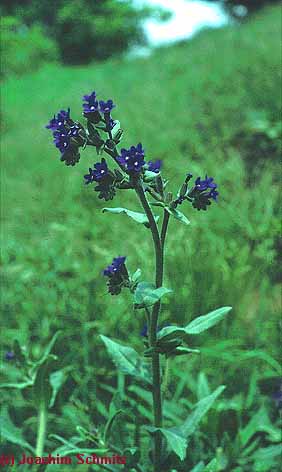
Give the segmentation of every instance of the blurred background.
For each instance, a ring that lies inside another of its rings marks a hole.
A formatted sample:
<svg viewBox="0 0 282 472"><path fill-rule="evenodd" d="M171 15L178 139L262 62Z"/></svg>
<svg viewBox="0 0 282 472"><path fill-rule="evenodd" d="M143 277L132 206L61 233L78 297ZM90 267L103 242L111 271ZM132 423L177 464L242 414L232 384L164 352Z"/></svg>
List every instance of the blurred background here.
<svg viewBox="0 0 282 472"><path fill-rule="evenodd" d="M98 337L100 333L132 345L142 353L143 341L140 334L144 321L140 314L132 314L130 294L125 293L118 297L109 296L101 272L116 255L126 255L131 273L141 266L144 280L150 280L153 268L151 240L147 230L122 216L101 215L103 205L91 188L84 185L83 176L98 158L87 149L74 169L64 166L45 126L58 109L70 107L73 119L82 120L82 96L95 90L101 99L112 98L117 105L113 114L124 130L123 148L142 141L148 160L161 159L171 191L177 191L185 173L192 172L194 176L213 175L219 186L220 200L205 212L198 212L187 206L181 209L192 222L188 228L171 221L167 245L165 285L175 291L163 304L162 322L182 325L216 307L233 305L232 315L223 323L190 344L201 349L201 356L177 359L172 367L166 400L186 410L205 393L224 383L227 389L191 443L189 458L177 470L187 472L199 461L209 462L216 454L222 459L216 470L266 472L279 470L279 409L282 405L279 334L281 327L281 292L278 155L281 148L281 60L279 46L281 31L281 10L279 2L242 0L211 1L161 0L144 1L116 0L4 0L1 5L2 151L1 182L2 293L0 374L4 381L19 381L22 374L16 359L5 359L16 338L36 358L56 329L63 329L63 340L55 347L61 368L70 365L72 369L57 398L49 424L49 432L71 437L78 423L87 428L104 420L110 398L109 385L115 389L115 369ZM27 440L34 441L35 431L32 401L19 390L11 392L4 390L2 398L9 406L9 415ZM113 205L139 211L132 193L116 195ZM48 438L47 450L55 449L54 440Z"/></svg>

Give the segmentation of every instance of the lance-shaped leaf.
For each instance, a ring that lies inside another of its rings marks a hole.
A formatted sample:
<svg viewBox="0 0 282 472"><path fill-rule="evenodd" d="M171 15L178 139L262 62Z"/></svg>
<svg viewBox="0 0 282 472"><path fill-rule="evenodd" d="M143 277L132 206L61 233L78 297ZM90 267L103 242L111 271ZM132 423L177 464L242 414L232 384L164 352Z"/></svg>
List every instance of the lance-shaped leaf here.
<svg viewBox="0 0 282 472"><path fill-rule="evenodd" d="M224 391L225 387L226 386L222 385L217 388L213 393L202 399L196 404L193 411L182 425L176 428L177 431L181 433L184 437L189 437L194 433L200 422L212 406L214 402L220 394ZM175 428L170 428L173 430Z"/></svg>
<svg viewBox="0 0 282 472"><path fill-rule="evenodd" d="M104 213L106 212L116 214L124 214L131 218L138 223L145 224L143 225L148 225L149 223L147 216L143 213L137 212L132 211L125 208L103 208L102 212ZM158 216L154 216L156 222L157 222L159 218Z"/></svg>
<svg viewBox="0 0 282 472"><path fill-rule="evenodd" d="M168 445L172 451L174 451L183 462L186 456L186 450L188 445L189 437L194 433L200 422L212 406L217 397L220 395L225 388L225 386L220 386L211 394L201 400L196 404L192 413L191 413L183 424L177 427L167 428L163 428L147 427L148 431L154 434L158 431L160 431L167 441Z"/></svg>
<svg viewBox="0 0 282 472"><path fill-rule="evenodd" d="M151 375L148 369L147 365L144 361L134 349L117 343L106 336L100 335L101 338L105 345L110 356L118 369L125 374L141 379L147 383L151 383Z"/></svg>
<svg viewBox="0 0 282 472"><path fill-rule="evenodd" d="M176 209L171 208L167 206L164 208L176 219L186 225L189 225L190 223L190 222L187 218L183 213Z"/></svg>
<svg viewBox="0 0 282 472"><path fill-rule="evenodd" d="M156 289L154 284L146 282L140 282L137 286L134 295L134 300L135 304L141 307L154 305L156 303L165 295L172 292L173 290L162 287Z"/></svg>
<svg viewBox="0 0 282 472"><path fill-rule="evenodd" d="M206 315L200 316L196 318L185 327L172 326L164 327L158 334L158 340L168 340L176 337L183 339L186 335L190 335L199 334L204 331L212 327L220 321L231 311L232 307L226 306L228 307L222 307L211 312Z"/></svg>
<svg viewBox="0 0 282 472"><path fill-rule="evenodd" d="M170 449L179 457L182 462L185 459L187 446L188 444L186 438L176 432L175 432L170 429L164 428L146 427L146 428L149 432L153 434L157 432L158 431L162 433L166 440Z"/></svg>
<svg viewBox="0 0 282 472"><path fill-rule="evenodd" d="M187 334L198 334L212 327L224 318L225 315L231 311L232 307L228 306L226 307L222 307L211 312L206 315L205 315L198 317L186 326L186 330Z"/></svg>

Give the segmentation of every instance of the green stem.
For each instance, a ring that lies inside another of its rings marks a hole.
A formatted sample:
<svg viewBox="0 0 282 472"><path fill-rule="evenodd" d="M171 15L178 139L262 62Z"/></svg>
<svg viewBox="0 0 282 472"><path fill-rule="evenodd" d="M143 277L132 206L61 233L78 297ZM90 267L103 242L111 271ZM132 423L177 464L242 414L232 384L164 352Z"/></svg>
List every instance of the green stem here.
<svg viewBox="0 0 282 472"><path fill-rule="evenodd" d="M47 414L46 405L44 400L42 400L39 405L38 420L37 440L36 443L36 451L35 455L41 457L43 456L45 440L46 430L47 418Z"/></svg>
<svg viewBox="0 0 282 472"><path fill-rule="evenodd" d="M170 214L167 212L169 211L164 210L164 215L162 227L161 232L161 242L163 253L164 255L164 249L165 241L168 225Z"/></svg>
<svg viewBox="0 0 282 472"><path fill-rule="evenodd" d="M166 359L166 360L164 376L163 375L162 390L163 401L164 399L168 385L169 377L169 358Z"/></svg>
<svg viewBox="0 0 282 472"><path fill-rule="evenodd" d="M138 195L149 222L155 249L155 262L156 272L155 283L157 288L162 286L163 278L163 251L158 229L151 209L144 192L143 188L139 182L135 186L136 193ZM157 352L153 352L152 357L153 392L154 425L157 429L162 427L162 409L161 388L160 357ZM157 339L157 326L160 307L160 301L153 306L153 307L150 325L149 328L149 341L150 347L155 347ZM154 472L160 472L161 464L162 434L158 431L157 431L154 437Z"/></svg>

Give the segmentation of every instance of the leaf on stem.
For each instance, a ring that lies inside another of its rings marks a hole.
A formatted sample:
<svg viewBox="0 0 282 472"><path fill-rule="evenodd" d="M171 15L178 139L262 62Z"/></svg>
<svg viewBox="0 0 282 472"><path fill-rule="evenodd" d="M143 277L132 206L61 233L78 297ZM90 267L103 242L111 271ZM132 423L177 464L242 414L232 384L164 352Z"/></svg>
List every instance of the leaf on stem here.
<svg viewBox="0 0 282 472"><path fill-rule="evenodd" d="M149 223L147 216L143 213L137 212L132 211L125 208L103 208L102 212L104 213L106 212L116 214L124 214L131 218L138 223L145 224L143 225L148 225ZM159 216L154 216L156 222L157 222L159 218Z"/></svg>
<svg viewBox="0 0 282 472"><path fill-rule="evenodd" d="M178 434L178 433L166 428L147 427L146 429L151 433L153 434L157 432L158 431L160 431L165 438L167 442L169 447L180 459L182 461L185 459L187 446L188 445L187 440L183 436Z"/></svg>
<svg viewBox="0 0 282 472"><path fill-rule="evenodd" d="M134 301L138 308L146 307L154 305L156 303L165 295L173 291L164 287L160 287L156 289L154 284L146 282L140 282L137 286L134 295Z"/></svg>
<svg viewBox="0 0 282 472"><path fill-rule="evenodd" d="M186 451L188 444L188 438L193 435L200 422L212 406L217 397L222 393L226 386L220 386L211 394L199 401L195 406L193 411L187 418L185 422L181 425L177 427L167 428L163 428L147 427L148 431L154 434L158 431L160 431L167 441L169 447L182 461L185 460L186 455Z"/></svg>
<svg viewBox="0 0 282 472"><path fill-rule="evenodd" d="M183 339L186 335L190 335L199 334L215 325L220 321L231 311L232 307L226 306L228 307L222 307L211 312L206 315L200 316L196 318L185 327L184 328L175 326L171 326L165 327L158 333L158 340L168 340L177 337Z"/></svg>
<svg viewBox="0 0 282 472"><path fill-rule="evenodd" d="M187 218L183 213L176 209L171 208L167 206L165 208L168 212L171 215L176 219L186 225L189 225L190 223L190 222Z"/></svg>
<svg viewBox="0 0 282 472"><path fill-rule="evenodd" d="M117 343L106 336L100 335L100 336L106 347L109 354L117 368L122 372L127 375L133 376L146 382L151 384L151 375L148 369L147 365L142 358L133 348L122 345Z"/></svg>

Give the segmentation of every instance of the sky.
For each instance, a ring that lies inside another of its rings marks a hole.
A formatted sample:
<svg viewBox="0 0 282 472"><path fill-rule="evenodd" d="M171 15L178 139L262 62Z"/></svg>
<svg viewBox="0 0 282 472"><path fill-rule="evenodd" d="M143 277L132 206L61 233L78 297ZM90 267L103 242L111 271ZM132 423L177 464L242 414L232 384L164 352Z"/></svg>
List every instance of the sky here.
<svg viewBox="0 0 282 472"><path fill-rule="evenodd" d="M221 26L227 22L227 18L220 6L215 4L202 1L172 0L148 0L144 2L143 3L165 7L173 12L172 17L166 22L161 23L153 20L147 20L145 23L145 29L151 46L158 46L158 45L171 42L190 37L204 26L216 27ZM136 0L136 3L142 3L142 0Z"/></svg>

